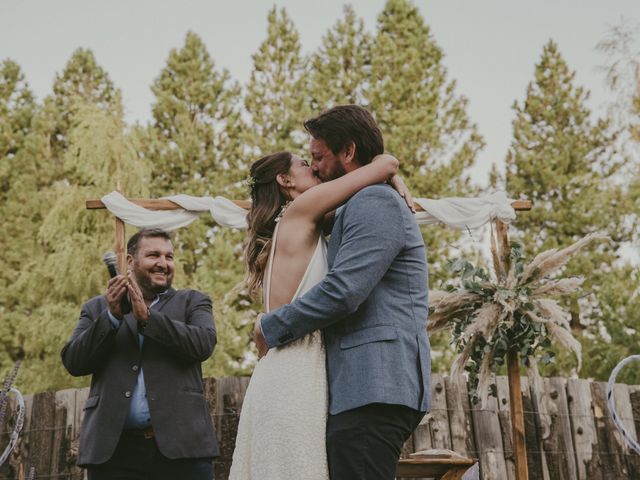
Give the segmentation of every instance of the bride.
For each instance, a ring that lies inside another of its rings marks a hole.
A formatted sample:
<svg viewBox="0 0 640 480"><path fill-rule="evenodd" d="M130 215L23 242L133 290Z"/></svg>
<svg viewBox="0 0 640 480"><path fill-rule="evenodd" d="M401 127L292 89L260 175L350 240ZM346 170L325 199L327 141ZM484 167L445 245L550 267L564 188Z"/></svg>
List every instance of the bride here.
<svg viewBox="0 0 640 480"><path fill-rule="evenodd" d="M245 249L247 268L247 283L251 292L255 293L262 288L263 303L268 313L302 295L322 279L327 271L326 244L322 230L330 231L334 210L364 187L390 180L411 207L411 199L402 181L396 175L399 161L387 154L376 156L371 163L330 182L321 183L306 161L287 151L263 157L252 165L250 173L252 208L248 216L249 231ZM256 366L244 399L230 474L230 480L273 480L298 479L322 480L329 479L325 443L328 396L324 348L321 331L316 331L283 347L269 350Z"/></svg>

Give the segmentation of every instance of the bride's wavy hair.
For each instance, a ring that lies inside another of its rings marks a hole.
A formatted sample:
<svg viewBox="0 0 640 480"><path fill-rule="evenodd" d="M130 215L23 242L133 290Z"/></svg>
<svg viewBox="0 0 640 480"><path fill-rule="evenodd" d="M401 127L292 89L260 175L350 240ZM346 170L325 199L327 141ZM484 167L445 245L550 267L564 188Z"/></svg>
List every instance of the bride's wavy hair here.
<svg viewBox="0 0 640 480"><path fill-rule="evenodd" d="M284 204L290 200L275 178L280 174L287 174L291 166L292 156L291 152L279 152L261 158L251 166L249 180L252 205L247 217L248 227L248 234L245 242L244 253L246 265L246 275L245 282L251 295L256 295L263 284L263 279L270 251L273 234L276 224L276 220Z"/></svg>

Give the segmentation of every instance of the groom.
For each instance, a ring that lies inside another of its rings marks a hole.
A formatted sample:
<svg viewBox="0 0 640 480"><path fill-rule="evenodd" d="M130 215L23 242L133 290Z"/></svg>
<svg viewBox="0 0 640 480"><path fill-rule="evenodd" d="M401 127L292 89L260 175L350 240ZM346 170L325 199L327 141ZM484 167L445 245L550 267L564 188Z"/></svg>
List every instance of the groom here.
<svg viewBox="0 0 640 480"><path fill-rule="evenodd" d="M427 268L424 243L415 219L404 201L392 187L383 184L367 187L352 197L337 213L328 249L329 270L325 278L307 293L291 303L264 315L256 325L254 335L259 349L279 347L318 329L323 329L327 353L327 370L329 389L329 411L326 441L331 480L392 480L402 446L430 407L430 348L425 328L427 315ZM384 152L382 134L369 111L354 105L335 107L306 122L305 127L311 135L312 168L322 181L332 180L369 163L374 156Z"/></svg>

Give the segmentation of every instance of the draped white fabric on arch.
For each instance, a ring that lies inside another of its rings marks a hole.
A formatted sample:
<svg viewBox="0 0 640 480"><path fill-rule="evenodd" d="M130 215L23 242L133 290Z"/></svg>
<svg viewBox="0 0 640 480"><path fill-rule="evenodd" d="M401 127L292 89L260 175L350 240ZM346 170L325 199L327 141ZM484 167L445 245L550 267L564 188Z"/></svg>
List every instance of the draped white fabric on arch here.
<svg viewBox="0 0 640 480"><path fill-rule="evenodd" d="M204 212L209 212L218 225L230 228L247 229L246 215L247 211L222 196L214 197L198 197L181 194L165 198L179 205L183 210L152 211L137 205L127 199L118 192L114 191L101 198L106 208L113 214L128 224L140 228L160 228L170 231L190 224ZM513 200L508 198L505 192L498 192L484 196L467 198L457 197L438 199L417 198L413 200L425 210L416 214L416 219L419 224L432 224L441 223L455 229L474 230L495 219L510 223L515 219L516 215L511 204Z"/></svg>

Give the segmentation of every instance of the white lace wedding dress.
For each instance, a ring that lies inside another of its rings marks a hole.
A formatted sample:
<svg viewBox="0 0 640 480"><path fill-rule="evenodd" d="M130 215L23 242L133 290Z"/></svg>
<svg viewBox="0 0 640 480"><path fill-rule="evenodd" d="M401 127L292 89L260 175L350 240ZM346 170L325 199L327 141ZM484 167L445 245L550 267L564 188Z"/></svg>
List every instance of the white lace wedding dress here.
<svg viewBox="0 0 640 480"><path fill-rule="evenodd" d="M258 363L254 371L243 402L229 480L329 480L325 441L328 397L324 346L321 331L316 331L306 336L279 348L272 349ZM293 298L299 297L324 278L327 270L326 243L324 237L320 236L312 257ZM265 284L266 311L270 311L269 304L272 265L278 229L277 224L274 231Z"/></svg>

